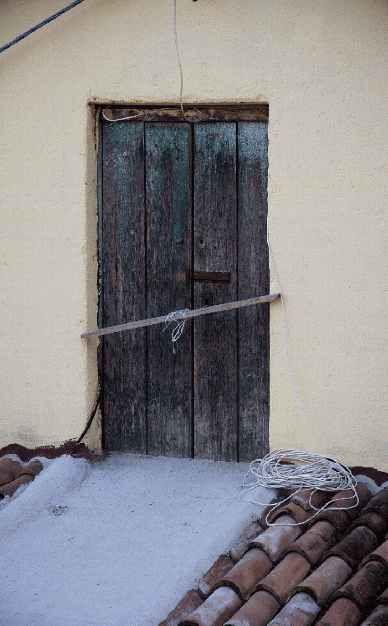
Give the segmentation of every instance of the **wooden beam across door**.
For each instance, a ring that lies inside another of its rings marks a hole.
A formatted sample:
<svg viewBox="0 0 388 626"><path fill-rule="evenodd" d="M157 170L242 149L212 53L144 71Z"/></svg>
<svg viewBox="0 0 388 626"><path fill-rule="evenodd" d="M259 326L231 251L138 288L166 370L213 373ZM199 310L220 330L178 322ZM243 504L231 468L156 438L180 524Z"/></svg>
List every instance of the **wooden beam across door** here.
<svg viewBox="0 0 388 626"><path fill-rule="evenodd" d="M281 293L258 296L250 299L205 307L193 310L188 310L184 312L180 311L174 312L174 317L172 318L171 313L163 316L130 322L110 327L88 331L81 334L81 338L86 339L91 337L111 334L125 330L131 330L147 326L168 322L174 320L182 320L209 314L214 313L231 310L253 305L272 302L281 298Z"/></svg>

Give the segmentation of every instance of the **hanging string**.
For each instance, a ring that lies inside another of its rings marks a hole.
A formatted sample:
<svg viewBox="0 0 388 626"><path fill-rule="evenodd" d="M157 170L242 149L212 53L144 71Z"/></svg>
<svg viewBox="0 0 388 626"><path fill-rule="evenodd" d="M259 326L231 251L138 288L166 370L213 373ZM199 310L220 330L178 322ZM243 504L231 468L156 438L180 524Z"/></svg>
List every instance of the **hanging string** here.
<svg viewBox="0 0 388 626"><path fill-rule="evenodd" d="M351 490L352 495L343 497L341 501L351 500L356 502L340 508L337 500L335 510L346 510L356 507L359 503L359 498L356 490L357 480L347 466L338 462L323 442L309 420L299 396L294 382L289 358L284 301L272 258L269 240L268 215L267 216L267 242L270 262L274 278L279 291L282 306L283 322L286 356L290 379L294 392L306 422L324 449L328 453L328 457L296 450L284 449L276 450L261 459L256 459L250 463L250 467L244 478L242 489L251 491L260 487L277 489L282 488L300 491L312 490L309 500L309 505L315 512L305 522L283 525L299 525L306 524L318 514L323 509L331 510L332 499L323 506L317 509L312 503L313 496L316 491L336 491ZM273 525L269 521L269 517L273 510L279 507L292 497L293 493L286 498L271 505L266 516L266 524ZM255 504L264 505L268 504L253 500L247 500Z"/></svg>
<svg viewBox="0 0 388 626"><path fill-rule="evenodd" d="M300 407L305 418L310 428L319 442L326 451L330 457L334 460L334 459L330 451L323 442L312 425L308 418L299 396L294 382L289 358L286 324L285 319L285 312L284 301L283 297L279 284L274 265L272 258L270 245L269 240L268 217L267 213L267 231L266 236L268 249L269 253L269 257L275 281L279 289L280 297L282 306L283 322L284 333L285 343L286 357L290 379L294 392Z"/></svg>
<svg viewBox="0 0 388 626"><path fill-rule="evenodd" d="M141 113L125 117L114 119L112 119L106 116L105 111L106 110L102 110L101 113L104 119L109 122L119 122L126 121L141 117L143 114Z"/></svg>
<svg viewBox="0 0 388 626"><path fill-rule="evenodd" d="M173 347L173 351L175 355L175 346L174 344L178 341L182 334L184 329L186 320L185 318L186 314L191 310L186 309L185 310L175 311L169 313L166 318L165 325L163 331L164 332L171 323L175 323L176 325L172 331L171 336ZM181 318L183 315L183 319L176 319L178 315Z"/></svg>
<svg viewBox="0 0 388 626"><path fill-rule="evenodd" d="M183 96L183 73L180 59L178 42L177 33L177 0L174 0L174 31L176 51L177 59L180 75L180 107L183 117L186 119L185 113L184 112L182 100Z"/></svg>

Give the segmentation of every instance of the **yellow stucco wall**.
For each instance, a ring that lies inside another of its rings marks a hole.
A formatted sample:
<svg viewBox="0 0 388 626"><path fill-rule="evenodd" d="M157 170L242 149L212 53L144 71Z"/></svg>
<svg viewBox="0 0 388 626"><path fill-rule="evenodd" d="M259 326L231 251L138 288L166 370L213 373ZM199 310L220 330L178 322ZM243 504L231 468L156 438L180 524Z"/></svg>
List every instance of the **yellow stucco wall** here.
<svg viewBox="0 0 388 626"><path fill-rule="evenodd" d="M387 307L387 232L388 6L385 0L177 0L179 48L184 76L184 101L192 103L269 102L269 224L273 258L285 301L289 354L295 383L308 416L327 446L342 462L388 470L388 439L386 416L388 354ZM174 38L174 0L88 0L0 55L1 314L0 447L16 442L26 446L57 445L80 436L96 395L96 343L80 340L80 332L96 326L96 150L91 103L138 103L177 104L180 88ZM280 303L271 307L271 446L323 452L305 423L288 377ZM0 4L0 46L64 6L63 0L3 0ZM93 448L100 446L97 425L86 440Z"/></svg>

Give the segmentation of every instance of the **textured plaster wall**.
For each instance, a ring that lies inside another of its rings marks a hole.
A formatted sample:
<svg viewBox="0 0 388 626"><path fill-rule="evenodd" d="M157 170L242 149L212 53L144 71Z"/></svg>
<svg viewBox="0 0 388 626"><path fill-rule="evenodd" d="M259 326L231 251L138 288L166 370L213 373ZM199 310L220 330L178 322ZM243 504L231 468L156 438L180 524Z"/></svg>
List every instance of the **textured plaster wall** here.
<svg viewBox="0 0 388 626"><path fill-rule="evenodd" d="M388 350L387 311L387 228L388 4L381 0L177 0L179 46L184 77L184 101L192 103L269 102L270 111L269 138L269 223L273 258L285 300L289 353L295 384L310 420L328 446L343 462L388 469L388 436L386 422ZM82 330L96 327L96 152L92 103L177 103L180 88L174 40L173 0L88 0L0 55L1 314L0 447L14 442L28 446L57 445L81 434L96 396L96 344L80 340ZM273 304L271 319L271 447L290 447L323 452L305 423L288 378L280 304ZM62 0L3 0L0 4L0 46L65 5ZM99 432L96 426L87 441L98 448Z"/></svg>

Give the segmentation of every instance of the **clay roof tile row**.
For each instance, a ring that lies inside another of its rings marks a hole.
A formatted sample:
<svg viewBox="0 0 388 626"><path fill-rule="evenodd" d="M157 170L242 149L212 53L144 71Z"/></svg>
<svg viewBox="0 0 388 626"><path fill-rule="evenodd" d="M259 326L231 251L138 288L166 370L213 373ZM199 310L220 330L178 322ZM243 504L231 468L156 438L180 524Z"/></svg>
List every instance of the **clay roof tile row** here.
<svg viewBox="0 0 388 626"><path fill-rule="evenodd" d="M19 487L32 481L37 474L43 469L43 464L37 459L35 459L23 467L21 463L9 457L4 457L0 459L0 500L6 496L11 497Z"/></svg>
<svg viewBox="0 0 388 626"><path fill-rule="evenodd" d="M323 492L305 492L296 494L269 514L269 522L276 525L263 528L268 510L262 516L260 525L255 521L245 530L229 555L222 555L200 582L198 590L187 596L187 606L183 600L160 626L388 626L388 538L384 538L388 528L388 486L373 496L365 482L357 485L358 503L349 490L334 495ZM315 508L331 503L310 521ZM348 503L356 505L348 510L342 510ZM307 522L296 527L295 523Z"/></svg>
<svg viewBox="0 0 388 626"><path fill-rule="evenodd" d="M288 546L296 540L302 533L301 527L296 525L294 519L288 515L281 515L274 523L275 525L269 527L249 544L250 548L260 547L268 555L272 562L277 562L286 552Z"/></svg>

